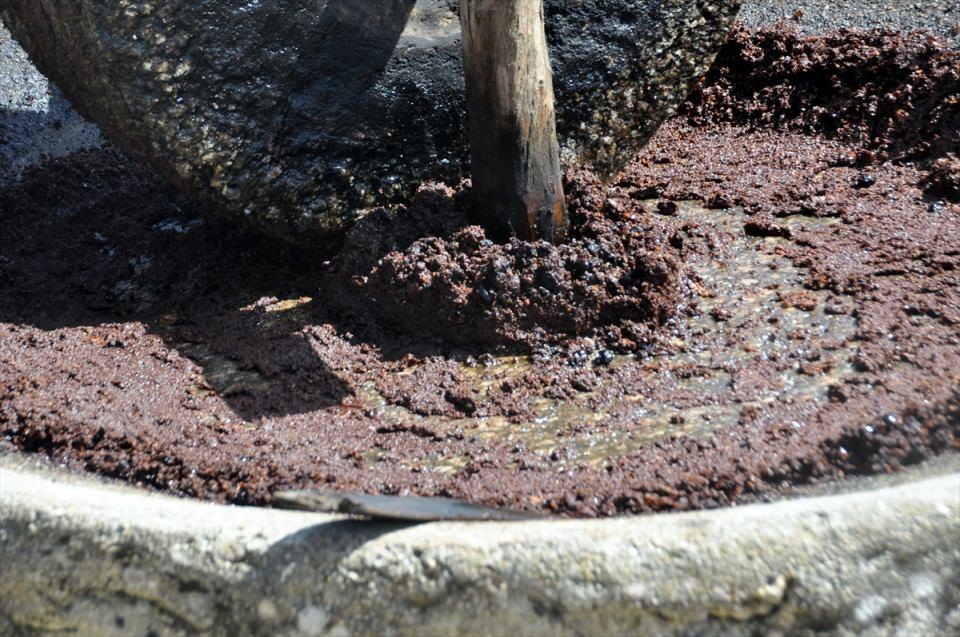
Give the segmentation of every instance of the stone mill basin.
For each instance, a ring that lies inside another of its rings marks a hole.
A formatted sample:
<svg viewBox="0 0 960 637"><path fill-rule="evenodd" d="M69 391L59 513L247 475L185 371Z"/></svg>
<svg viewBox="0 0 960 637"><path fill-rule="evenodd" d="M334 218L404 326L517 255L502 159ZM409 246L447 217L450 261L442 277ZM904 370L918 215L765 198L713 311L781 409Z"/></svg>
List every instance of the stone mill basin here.
<svg viewBox="0 0 960 637"><path fill-rule="evenodd" d="M797 490L788 498L715 510L588 520L556 519L526 522L401 524L330 515L215 504L154 493L66 470L3 447L0 453L0 637L66 634L135 636L240 635L671 635L680 636L947 635L960 631L960 475L955 452L893 476L858 478ZM272 124L267 120L237 121L237 102L183 94L182 114L167 119L163 86L177 83L177 66L142 68L145 45L164 46L149 18L222 20L191 42L168 43L202 57L215 33L237 33L235 53L217 69L218 81L270 85L245 46L259 45L295 81L272 30L253 36L238 27L280 6L278 2L114 3L0 0L0 11L34 55L109 136L121 140L222 209L246 217L238 202L271 199L258 181L237 184L231 179L285 161L274 190L279 201L299 202L302 185L331 172L313 156L321 140L335 150L342 141L311 137L325 113L291 114L297 126L285 140L304 144L275 157L261 139L250 149L217 145ZM42 209L15 210L0 196L2 230L70 219L70 231L86 240L66 242L72 267L35 275L32 258L57 252L40 232L16 247L0 233L0 299L16 298L13 288L69 289L79 262L106 281L107 309L132 308L134 321L150 322L137 308L168 248L191 241L208 223L190 218L146 219L126 230L141 243L109 262L123 223L128 190L116 190L114 216L84 210L78 190ZM740 213L680 207L674 218L700 217L714 224L730 224L736 256L725 271L697 265L728 325L782 307L771 285L789 292L805 281L805 271L778 252L788 238L745 236ZM825 373L788 374L788 384L756 397L756 403L821 401L831 385L855 378L856 319L845 312L827 313L826 291L811 294L816 311L784 307L778 323L756 323L745 348L722 350L730 369L763 353L785 354L793 333L814 333L832 342L833 367ZM109 315L107 320L63 320L71 308L40 293L24 295L31 303L0 303L1 347L17 341L51 342L70 333L118 361L137 344L131 330L127 349L93 341L130 316ZM743 406L719 404L712 398L732 380L721 369L706 375L676 377L675 392L694 397L681 412L647 411L645 430L656 436L668 427L720 427L740 420ZM264 206L252 208L249 216L287 237L329 232L352 219L354 206L370 205L354 167L347 163L338 186L351 203L334 215L296 221L270 219ZM532 452L547 456L562 418L584 416L547 403L518 429L493 418L479 424L477 439L519 435ZM264 380L195 343L168 341L206 372L207 392L246 382L247 395ZM455 31L454 3L414 4L398 43L437 41L441 25ZM398 426L456 430L477 424L419 416L385 405L381 395L361 385L362 406ZM585 465L642 442L610 433L570 440ZM303 298L284 297L237 315L267 322L296 323L306 304ZM801 216L779 220L781 230L804 233L844 231L838 219ZM553 16L616 6L678 7L685 3L546 2ZM565 147L603 165L603 136L578 138L567 127ZM180 142L166 142L157 129L163 122L184 126L185 177L172 160ZM482 386L525 368L524 363L475 369L469 376ZM22 380L44 372L0 351L0 371L22 367ZM437 455L431 468L436 476L459 469L463 458ZM665 356L655 361L663 377L692 362ZM72 73L78 55L100 70L83 76ZM122 172L115 155L91 153L86 160L108 157L106 174ZM701 333L724 335L703 307ZM22 200L48 193L28 176ZM48 364L55 346L33 349L34 360ZM299 96L323 95L323 89L302 81ZM140 344L170 326L162 315ZM459 171L455 154L429 161ZM453 71L421 86L452 86ZM44 185L77 177L53 170ZM363 3L311 3L344 11ZM63 415L82 387L53 408ZM107 36L129 26L137 41ZM169 388L141 379L154 397ZM419 114L420 130L443 123ZM366 151L379 153L389 143L384 135ZM910 317L931 330L937 325L930 316ZM412 162L400 181L421 178ZM315 18L283 24L294 32ZM83 163L58 163L82 175ZM144 79L140 93L130 75ZM610 371L629 367L619 358ZM400 157L393 146L382 157ZM754 282L743 272L764 274ZM0 408L14 402L2 394Z"/></svg>
<svg viewBox="0 0 960 637"><path fill-rule="evenodd" d="M100 125L107 137L134 152L180 186L206 199L216 209L244 219L296 243L344 231L364 208L406 196L424 180L439 179L454 183L467 172L467 157L458 0L182 0L159 2L96 0L6 0L0 4L0 17L34 60L84 115ZM636 152L709 66L740 7L737 0L545 0L545 11L558 103L558 125L565 165L589 161L602 175L612 173Z"/></svg>

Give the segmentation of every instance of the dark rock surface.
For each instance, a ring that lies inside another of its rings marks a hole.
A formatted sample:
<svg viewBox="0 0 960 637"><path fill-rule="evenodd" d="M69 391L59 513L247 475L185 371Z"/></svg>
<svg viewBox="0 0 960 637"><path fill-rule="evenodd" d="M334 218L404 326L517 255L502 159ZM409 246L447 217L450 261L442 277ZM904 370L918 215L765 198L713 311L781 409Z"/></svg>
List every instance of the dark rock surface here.
<svg viewBox="0 0 960 637"><path fill-rule="evenodd" d="M1 0L0 17L38 65L106 135L137 154L183 188L207 199L215 207L299 243L346 229L363 208L403 196L425 178L455 180L464 175L466 157L457 0L179 0L160 3L96 0ZM591 161L601 174L613 172L641 146L708 67L737 11L738 0L545 0L554 67L564 162Z"/></svg>

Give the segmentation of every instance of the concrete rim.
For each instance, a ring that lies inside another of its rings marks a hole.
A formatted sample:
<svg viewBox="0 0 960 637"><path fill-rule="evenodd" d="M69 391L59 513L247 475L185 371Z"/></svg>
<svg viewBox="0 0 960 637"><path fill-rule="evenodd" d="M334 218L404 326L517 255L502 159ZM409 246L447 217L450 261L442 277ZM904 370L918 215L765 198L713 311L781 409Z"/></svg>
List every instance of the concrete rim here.
<svg viewBox="0 0 960 637"><path fill-rule="evenodd" d="M261 634L268 635L596 634L713 635L796 634L818 626L830 634L866 634L896 618L903 629L881 634L922 634L960 624L960 472L881 489L700 512L605 520L403 525L354 521L338 516L224 506L158 495L52 472L31 470L0 458L0 561L14 576L0 577L0 634L193 635Z"/></svg>

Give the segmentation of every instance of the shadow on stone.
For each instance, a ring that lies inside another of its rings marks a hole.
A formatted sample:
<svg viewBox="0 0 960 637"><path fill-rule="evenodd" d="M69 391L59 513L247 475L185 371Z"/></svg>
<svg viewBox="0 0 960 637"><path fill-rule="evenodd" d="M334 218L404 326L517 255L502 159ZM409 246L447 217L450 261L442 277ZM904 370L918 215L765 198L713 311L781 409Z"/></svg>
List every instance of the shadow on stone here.
<svg viewBox="0 0 960 637"><path fill-rule="evenodd" d="M290 154L321 150L323 140L329 137L332 131L349 132L347 137L357 136L356 123L363 114L366 93L380 78L395 49L417 0L333 0L322 13L311 40L303 45L296 77L307 78L298 85L295 77L291 82L295 87L288 96L282 129L276 145L289 148ZM369 144L368 140L356 139L359 144Z"/></svg>

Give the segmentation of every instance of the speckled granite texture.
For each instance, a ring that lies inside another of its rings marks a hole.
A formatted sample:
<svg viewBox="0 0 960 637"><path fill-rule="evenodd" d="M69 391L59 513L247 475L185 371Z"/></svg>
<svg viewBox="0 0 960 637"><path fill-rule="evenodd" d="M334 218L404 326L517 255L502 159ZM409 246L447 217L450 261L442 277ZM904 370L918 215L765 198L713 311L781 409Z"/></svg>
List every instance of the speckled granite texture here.
<svg viewBox="0 0 960 637"><path fill-rule="evenodd" d="M795 23L806 33L821 33L843 27L872 28L889 28L905 31L924 29L948 38L955 44L960 44L960 3L955 0L926 0L922 2L902 0L746 0L739 18L751 26L767 25L781 20Z"/></svg>
<svg viewBox="0 0 960 637"><path fill-rule="evenodd" d="M101 142L98 128L78 115L60 93L31 63L25 51L14 41L6 28L0 22L0 187L12 184L20 178L25 169L48 159L67 155L81 148L96 148Z"/></svg>

